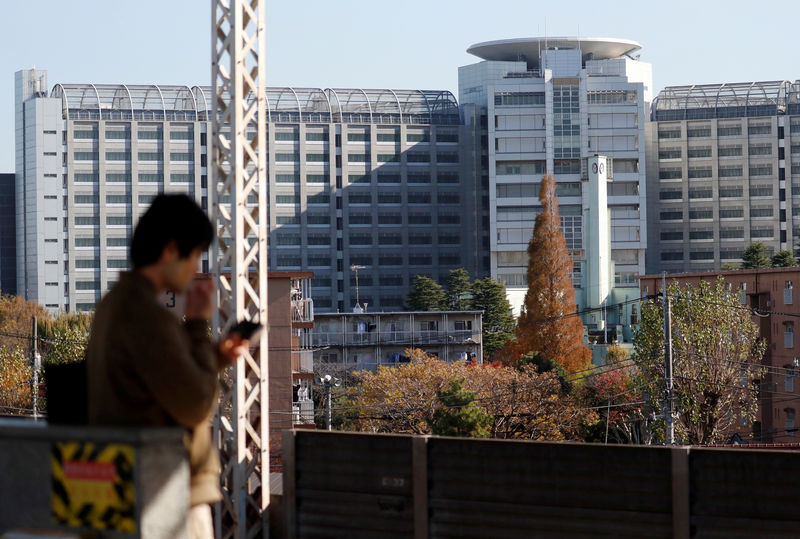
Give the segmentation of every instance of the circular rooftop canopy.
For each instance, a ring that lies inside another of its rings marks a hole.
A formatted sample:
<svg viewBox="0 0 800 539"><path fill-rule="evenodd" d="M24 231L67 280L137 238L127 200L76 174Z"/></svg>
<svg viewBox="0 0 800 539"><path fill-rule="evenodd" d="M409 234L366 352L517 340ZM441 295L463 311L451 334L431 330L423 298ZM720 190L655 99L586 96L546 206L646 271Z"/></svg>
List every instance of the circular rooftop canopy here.
<svg viewBox="0 0 800 539"><path fill-rule="evenodd" d="M581 37L532 37L527 38L508 39L478 43L470 46L466 51L484 60L507 61L515 61L526 60L529 66L534 67L539 66L539 54L541 50L554 48L563 49L581 49L583 61L590 59L594 60L617 58L634 53L642 48L640 44L635 41L615 38Z"/></svg>

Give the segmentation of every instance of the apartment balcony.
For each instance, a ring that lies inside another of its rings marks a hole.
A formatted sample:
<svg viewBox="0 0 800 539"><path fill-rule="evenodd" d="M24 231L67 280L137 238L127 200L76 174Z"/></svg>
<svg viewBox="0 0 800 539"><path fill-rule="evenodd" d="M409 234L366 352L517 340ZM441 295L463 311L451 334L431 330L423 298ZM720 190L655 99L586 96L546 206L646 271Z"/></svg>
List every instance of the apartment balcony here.
<svg viewBox="0 0 800 539"><path fill-rule="evenodd" d="M292 403L293 419L294 426L301 425L314 425L314 412L313 401L309 399Z"/></svg>
<svg viewBox="0 0 800 539"><path fill-rule="evenodd" d="M292 300L292 322L301 322L303 323L308 322L313 323L314 319L314 307L312 298L304 298L300 299Z"/></svg>
<svg viewBox="0 0 800 539"><path fill-rule="evenodd" d="M471 330L436 331L419 330L415 331L358 332L314 333L312 339L313 347L330 346L398 346L433 345L458 344L480 344L482 335Z"/></svg>
<svg viewBox="0 0 800 539"><path fill-rule="evenodd" d="M311 278L294 278L291 282L291 295L292 327L313 327L314 317L314 309L313 300L311 297Z"/></svg>
<svg viewBox="0 0 800 539"><path fill-rule="evenodd" d="M293 373L309 373L313 374L313 351L309 349L307 350L293 350L291 354L291 365Z"/></svg>

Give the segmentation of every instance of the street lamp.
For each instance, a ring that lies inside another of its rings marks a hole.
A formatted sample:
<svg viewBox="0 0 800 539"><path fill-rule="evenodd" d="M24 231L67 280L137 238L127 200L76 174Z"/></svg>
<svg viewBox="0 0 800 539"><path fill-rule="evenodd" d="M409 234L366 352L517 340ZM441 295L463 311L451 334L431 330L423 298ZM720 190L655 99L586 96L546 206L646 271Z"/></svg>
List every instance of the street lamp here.
<svg viewBox="0 0 800 539"><path fill-rule="evenodd" d="M340 379L327 374L319 377L319 383L324 386L326 394L326 429L330 432L332 429L331 425L332 421L332 392L331 390L332 386L340 387L341 383Z"/></svg>
<svg viewBox="0 0 800 539"><path fill-rule="evenodd" d="M358 271L365 268L365 266L361 265L354 264L350 266L351 271L355 272L355 280L356 300L356 304L353 312L362 312L359 299Z"/></svg>

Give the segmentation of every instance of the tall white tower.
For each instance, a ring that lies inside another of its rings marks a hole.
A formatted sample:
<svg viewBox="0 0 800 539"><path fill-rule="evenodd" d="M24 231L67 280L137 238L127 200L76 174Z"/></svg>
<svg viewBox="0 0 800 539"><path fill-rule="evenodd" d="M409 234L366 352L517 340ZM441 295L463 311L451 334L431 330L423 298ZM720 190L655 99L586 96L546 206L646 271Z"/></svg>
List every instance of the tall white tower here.
<svg viewBox="0 0 800 539"><path fill-rule="evenodd" d="M585 308L594 308L606 305L613 285L613 262L611 258L611 241L607 191L607 184L609 180L609 159L604 156L588 157L588 180L584 182L583 197L584 219L585 269ZM604 329L606 319L596 314L589 314L596 321L597 329Z"/></svg>

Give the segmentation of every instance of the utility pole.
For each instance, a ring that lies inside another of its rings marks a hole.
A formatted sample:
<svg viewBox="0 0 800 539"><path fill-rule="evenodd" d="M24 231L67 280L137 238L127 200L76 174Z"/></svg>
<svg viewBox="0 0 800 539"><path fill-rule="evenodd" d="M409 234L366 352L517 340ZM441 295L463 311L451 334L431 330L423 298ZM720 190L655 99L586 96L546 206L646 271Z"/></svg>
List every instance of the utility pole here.
<svg viewBox="0 0 800 539"><path fill-rule="evenodd" d="M320 381L323 385L325 389L326 399L326 430L331 431L332 429L332 386L334 385L338 387L341 385L341 380L328 374L320 377Z"/></svg>
<svg viewBox="0 0 800 539"><path fill-rule="evenodd" d="M31 395L33 412L33 416L36 421L38 418L38 403L39 371L41 367L40 358L38 351L38 325L37 316L32 316L32 332L31 355L31 367L32 371L31 382Z"/></svg>
<svg viewBox="0 0 800 539"><path fill-rule="evenodd" d="M325 383L326 395L326 429L331 432L332 429L332 391L331 386L330 375L327 375Z"/></svg>
<svg viewBox="0 0 800 539"><path fill-rule="evenodd" d="M662 284L663 306L664 325L665 381L665 406L664 410L666 426L666 445L670 446L674 444L674 425L673 402L673 384L672 361L671 336L671 313L669 297L667 293L665 272L662 272Z"/></svg>

